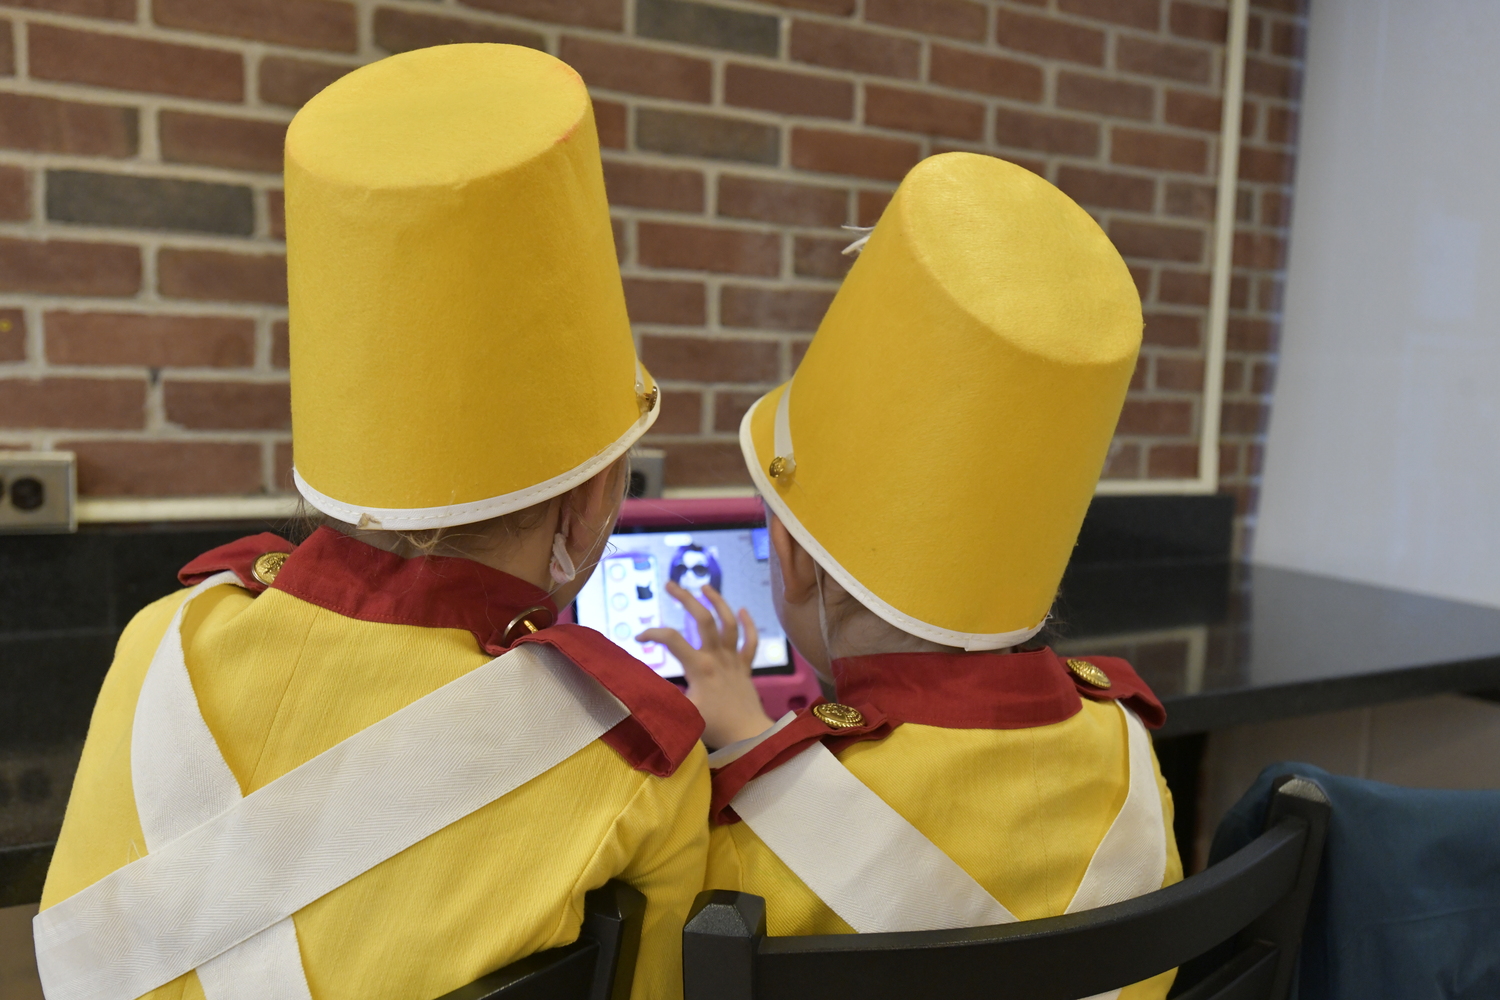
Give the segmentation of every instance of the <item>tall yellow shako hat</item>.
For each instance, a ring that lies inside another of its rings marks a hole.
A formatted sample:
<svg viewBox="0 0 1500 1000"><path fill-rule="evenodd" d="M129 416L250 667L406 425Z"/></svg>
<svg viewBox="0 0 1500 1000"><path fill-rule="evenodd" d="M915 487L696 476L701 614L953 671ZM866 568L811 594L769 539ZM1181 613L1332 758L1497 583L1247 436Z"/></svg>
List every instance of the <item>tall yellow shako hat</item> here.
<svg viewBox="0 0 1500 1000"><path fill-rule="evenodd" d="M615 253L591 103L580 75L559 60L530 48L492 44L455 44L408 52L357 69L316 95L290 124L286 140L285 183L295 484L312 506L339 520L388 529L423 529L473 522L528 507L577 486L622 455L657 416L659 393L635 355Z"/></svg>
<svg viewBox="0 0 1500 1000"><path fill-rule="evenodd" d="M903 631L940 643L978 651L1016 645L1035 635L1045 621L1103 465L1134 367L1143 327L1138 294L1124 262L1094 220L1052 184L1022 168L988 156L952 152L924 160L907 175L851 268L793 379L759 399L743 419L739 438L751 475L772 510L822 567L869 609Z"/></svg>

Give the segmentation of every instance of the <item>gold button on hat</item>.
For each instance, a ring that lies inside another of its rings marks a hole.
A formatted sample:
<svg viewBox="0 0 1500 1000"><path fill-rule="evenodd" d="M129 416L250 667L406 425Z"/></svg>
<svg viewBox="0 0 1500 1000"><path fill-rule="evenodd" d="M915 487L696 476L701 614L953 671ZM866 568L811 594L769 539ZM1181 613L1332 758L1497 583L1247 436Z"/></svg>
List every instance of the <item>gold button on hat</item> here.
<svg viewBox="0 0 1500 1000"><path fill-rule="evenodd" d="M823 703L814 706L811 711L817 718L833 729L846 729L859 727L865 725L865 719L861 712L850 706L838 703Z"/></svg>
<svg viewBox="0 0 1500 1000"><path fill-rule="evenodd" d="M268 587L272 585L290 553L280 552L268 552L257 557L252 566L252 575L259 582Z"/></svg>
<svg viewBox="0 0 1500 1000"><path fill-rule="evenodd" d="M1111 680L1103 670L1089 660L1069 658L1065 661L1068 669L1078 679L1091 686L1102 689L1109 689L1112 685Z"/></svg>

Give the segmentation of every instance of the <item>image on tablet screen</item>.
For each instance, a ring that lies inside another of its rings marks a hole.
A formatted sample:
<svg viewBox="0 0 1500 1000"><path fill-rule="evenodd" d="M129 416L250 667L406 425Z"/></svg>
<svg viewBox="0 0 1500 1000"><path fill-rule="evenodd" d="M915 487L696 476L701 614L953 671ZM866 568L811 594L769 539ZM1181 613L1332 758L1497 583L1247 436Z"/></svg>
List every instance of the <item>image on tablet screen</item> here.
<svg viewBox="0 0 1500 1000"><path fill-rule="evenodd" d="M682 665L659 643L638 644L633 637L648 628L663 626L677 629L695 646L701 645L694 621L663 587L670 579L700 598L705 583L718 590L733 609L747 608L760 633L753 667L758 670L783 671L789 668L789 646L772 609L770 586L769 541L766 528L617 533L595 571L579 594L574 608L577 623L596 629L665 677L682 677Z"/></svg>

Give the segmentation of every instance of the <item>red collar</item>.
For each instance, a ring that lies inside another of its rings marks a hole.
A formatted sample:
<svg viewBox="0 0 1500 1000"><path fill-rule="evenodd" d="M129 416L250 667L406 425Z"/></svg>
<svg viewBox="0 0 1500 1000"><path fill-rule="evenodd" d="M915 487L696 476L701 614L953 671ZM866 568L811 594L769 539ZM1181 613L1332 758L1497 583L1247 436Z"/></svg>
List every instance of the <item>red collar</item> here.
<svg viewBox="0 0 1500 1000"><path fill-rule="evenodd" d="M713 774L711 821L720 824L738 821L729 803L746 783L792 759L814 742L821 742L836 753L856 742L883 739L904 722L950 729L1015 729L1037 727L1064 721L1081 711L1083 697L1096 701L1120 700L1132 709L1148 728L1159 728L1166 719L1161 703L1123 658L1087 656L1110 680L1110 688L1099 689L1075 677L1050 647L1021 653L987 654L902 653L855 657L834 661L832 669L840 702L856 708L865 719L861 726L832 731L807 708L797 719Z"/></svg>
<svg viewBox="0 0 1500 1000"><path fill-rule="evenodd" d="M697 743L704 722L678 689L596 632L573 625L548 626L556 618L556 606L546 593L530 583L472 560L434 555L405 559L323 526L299 547L269 532L244 538L199 556L178 572L182 584L193 584L225 570L234 571L244 587L257 594L268 588L254 577L254 561L267 552L290 553L270 587L346 617L364 621L469 630L482 650L497 656L518 639L505 633L520 613L538 607L546 610L531 617L541 630L520 640L554 645L625 704L632 714L602 738L636 768L660 775L672 773Z"/></svg>

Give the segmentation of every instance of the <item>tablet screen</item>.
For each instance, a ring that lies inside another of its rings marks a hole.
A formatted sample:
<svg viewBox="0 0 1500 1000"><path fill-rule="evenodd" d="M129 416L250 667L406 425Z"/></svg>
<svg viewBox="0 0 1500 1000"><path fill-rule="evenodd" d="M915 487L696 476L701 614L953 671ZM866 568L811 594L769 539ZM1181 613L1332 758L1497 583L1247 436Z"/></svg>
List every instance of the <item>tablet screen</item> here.
<svg viewBox="0 0 1500 1000"><path fill-rule="evenodd" d="M576 599L575 616L577 623L596 629L667 678L683 676L681 664L661 644L638 644L633 637L644 629L660 626L675 628L694 646L700 645L694 621L662 585L671 579L697 596L705 583L717 589L733 609L747 608L760 634L753 668L760 673L791 671L788 642L774 614L770 586L769 539L765 527L689 530L619 532L612 536L610 547Z"/></svg>

